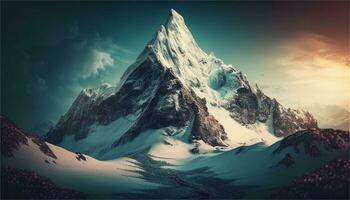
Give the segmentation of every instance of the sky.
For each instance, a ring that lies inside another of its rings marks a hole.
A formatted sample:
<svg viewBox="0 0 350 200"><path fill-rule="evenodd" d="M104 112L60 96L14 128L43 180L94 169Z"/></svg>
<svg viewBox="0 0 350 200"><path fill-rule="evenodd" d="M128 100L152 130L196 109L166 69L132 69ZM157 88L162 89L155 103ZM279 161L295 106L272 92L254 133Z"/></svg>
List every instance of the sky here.
<svg viewBox="0 0 350 200"><path fill-rule="evenodd" d="M349 2L314 2L169 2L39 2L5 2L1 1L1 113L7 116L22 128L28 129L42 122L50 121L55 122L64 114L82 89L88 87L96 87L105 82L117 84L122 74L135 59L155 33L166 20L172 7L184 17L186 23L200 47L207 53L212 52L227 64L232 64L245 73L250 81L257 84L268 95L277 99L284 105L295 108L317 104L338 105L349 109L350 80L349 33Z"/></svg>

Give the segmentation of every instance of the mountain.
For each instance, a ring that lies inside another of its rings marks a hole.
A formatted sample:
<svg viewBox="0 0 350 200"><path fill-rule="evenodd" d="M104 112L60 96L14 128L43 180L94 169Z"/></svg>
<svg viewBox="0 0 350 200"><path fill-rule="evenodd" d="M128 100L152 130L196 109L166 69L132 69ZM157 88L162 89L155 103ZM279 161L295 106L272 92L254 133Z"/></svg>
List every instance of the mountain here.
<svg viewBox="0 0 350 200"><path fill-rule="evenodd" d="M296 187L300 190L313 194L313 190L308 191L296 185L294 180L300 181L300 177L309 177L308 173L315 171L320 174L317 169L324 166L335 159L341 159L348 163L349 142L349 132L329 129L316 129L300 131L285 138L270 146L260 143L212 153L198 153L186 159L163 157L169 155L168 151L159 151L164 155L153 156L144 151L125 157L102 161L78 152L74 153L48 143L37 137L33 136L18 128L6 118L1 117L1 152L2 182L7 184L1 184L2 197L21 198L35 197L42 198L99 198L118 199L136 198L151 199L167 198L176 199L189 198L193 199L202 198L224 199L239 198L257 198L268 197L273 194L278 197L295 196L295 190L290 189ZM328 175L327 188L334 188L341 183L343 189L344 183L343 171L339 172L336 178ZM348 193L344 193L340 188L341 193L336 195L340 198L348 198ZM287 190L289 194L279 192ZM170 147L171 143L163 145ZM325 176L324 169L321 175ZM314 180L315 175L311 174Z"/></svg>
<svg viewBox="0 0 350 200"><path fill-rule="evenodd" d="M335 105L311 105L313 106L308 106L304 108L308 110L315 116L316 120L317 119L318 123L321 128L332 128L344 130L350 130L350 112L347 110L339 106Z"/></svg>
<svg viewBox="0 0 350 200"><path fill-rule="evenodd" d="M94 89L84 89L78 96L69 110L49 132L46 136L47 141L73 151L79 151L98 158L106 159L134 153L138 151L151 148L165 140L173 140L197 151L199 146L224 147L234 147L264 142L271 144L299 130L317 127L317 122L310 113L300 110L287 109L275 100L265 95L257 85L250 84L245 75L235 67L225 64L212 54L207 54L200 49L186 25L184 19L176 11L171 10L168 19L147 45L135 62L127 69L116 88L106 84ZM149 140L146 145L141 140ZM126 148L134 145L138 148Z"/></svg>

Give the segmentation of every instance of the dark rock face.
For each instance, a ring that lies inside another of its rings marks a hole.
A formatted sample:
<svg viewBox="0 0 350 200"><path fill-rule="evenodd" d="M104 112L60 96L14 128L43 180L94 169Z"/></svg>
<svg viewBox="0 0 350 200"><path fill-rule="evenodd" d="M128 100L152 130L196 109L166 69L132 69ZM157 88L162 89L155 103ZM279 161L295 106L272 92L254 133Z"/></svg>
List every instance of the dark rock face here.
<svg viewBox="0 0 350 200"><path fill-rule="evenodd" d="M109 88L105 85L103 85L94 91L91 89L84 89L78 96L68 111L65 115L61 117L59 121L55 127L51 129L45 137L46 140L51 143L56 144L60 143L65 135L74 135L76 140L78 140L86 137L86 135L89 131L90 126L98 120L97 112L100 104L104 99L100 93L109 92L107 91L115 88Z"/></svg>
<svg viewBox="0 0 350 200"><path fill-rule="evenodd" d="M164 75L164 68L150 61L151 60L147 60L128 76L128 78L123 85L118 91L112 91L110 96L104 99L94 100L85 90L81 92L67 113L61 118L56 127L50 130L46 137L46 141L56 144L60 143L62 140L64 135L74 135L76 140L78 140L86 137L91 127L94 123L106 125L112 122L122 116L126 116L133 113L143 113L151 103L156 91L158 90L159 84Z"/></svg>
<svg viewBox="0 0 350 200"><path fill-rule="evenodd" d="M34 144L36 144L43 153L55 159L57 158L55 154L53 152L45 142L44 140L31 135L18 128L10 121L6 118L2 116L0 116L1 122L1 154L4 156L9 157L13 157L13 151L18 149L21 145L29 145L28 143L30 139L31 139Z"/></svg>
<svg viewBox="0 0 350 200"><path fill-rule="evenodd" d="M141 116L136 124L118 140L113 144L116 146L127 142L133 139L144 130L151 128L161 128L170 126L181 127L187 125L193 119L193 127L191 133L194 139L200 139L209 144L215 146L222 146L226 145L221 141L226 139L226 134L223 128L213 116L208 113L205 101L199 98L191 91L184 87L180 81L176 78L170 69L166 69L161 76L160 83L152 99L143 111Z"/></svg>
<svg viewBox="0 0 350 200"><path fill-rule="evenodd" d="M237 89L237 96L233 98L231 104L227 109L231 112L231 116L237 121L244 125L247 124L253 124L257 122L266 122L271 115L273 123L274 134L279 137L284 137L294 133L299 130L317 128L317 122L313 116L309 113L301 110L286 109L275 100L268 97L257 87L255 91L250 87L248 81L246 81L244 77L240 77L245 82L245 86Z"/></svg>
<svg viewBox="0 0 350 200"><path fill-rule="evenodd" d="M79 161L87 161L87 159L82 153L78 152L76 152L76 159Z"/></svg>
<svg viewBox="0 0 350 200"><path fill-rule="evenodd" d="M321 153L319 148L319 144L323 144L328 148L339 150L345 150L348 148L350 140L350 133L346 131L337 130L329 129L310 129L308 130L300 131L293 134L282 140L279 146L274 150L273 154L279 153L285 149L285 148L292 147L295 153L300 153L301 149L299 149L302 145L304 148L305 154L313 156L317 156Z"/></svg>
<svg viewBox="0 0 350 200"><path fill-rule="evenodd" d="M274 132L276 136L287 136L299 130L317 128L317 122L312 115L308 112L296 110L288 109L284 109L275 99L273 102L274 107L273 112L273 122Z"/></svg>
<svg viewBox="0 0 350 200"><path fill-rule="evenodd" d="M61 188L56 185L48 179L42 178L32 171L16 169L11 167L1 167L1 199L55 199L81 199L85 198L84 194L71 190Z"/></svg>
<svg viewBox="0 0 350 200"><path fill-rule="evenodd" d="M183 89L184 96L190 108L194 109L194 120L192 132L191 132L195 139L200 139L209 144L213 146L227 146L223 141L227 139L227 135L223 127L213 116L209 114L207 109L205 99L201 99L194 94L193 92L189 92Z"/></svg>
<svg viewBox="0 0 350 200"><path fill-rule="evenodd" d="M275 199L349 199L350 195L350 190L349 186L350 178L350 161L347 159L339 159L330 162L327 164L311 173L305 175L303 178L295 180L286 187L270 196Z"/></svg>
<svg viewBox="0 0 350 200"><path fill-rule="evenodd" d="M152 102L159 87L159 85L164 78L165 69L157 63L153 63L151 60L147 59L130 74L121 87L116 93L109 98L102 102L98 108L97 113L99 120L100 124L107 124L113 121L121 116L125 116L129 114L138 113L142 113Z"/></svg>
<svg viewBox="0 0 350 200"><path fill-rule="evenodd" d="M32 141L37 145L38 145L40 150L45 154L55 159L57 159L57 157L56 156L45 142L44 140L40 138L34 138L36 137L32 138Z"/></svg>
<svg viewBox="0 0 350 200"><path fill-rule="evenodd" d="M183 127L193 120L193 124L192 135L197 139L201 139L207 143L214 146L221 146L225 145L222 140L226 140L226 134L223 128L215 118L208 113L205 100L199 98L189 89L183 86L181 82L175 77L171 69L167 69L157 63L147 59L130 74L117 92L102 100L91 100L91 97L84 91L79 95L66 115L62 117L58 124L47 135L46 140L56 145L61 142L65 134L69 135L74 134L76 140L86 137L89 131L90 126L96 123L106 125L121 117L129 114L138 113L138 117L135 124L119 139L112 146L116 146L127 142L133 139L143 131L149 128L161 128L170 126Z"/></svg>
<svg viewBox="0 0 350 200"><path fill-rule="evenodd" d="M13 150L17 150L18 149L20 145L25 144L23 145L28 145L28 138L24 135L22 130L18 128L11 122L9 120L2 116L0 116L1 118L1 154L4 156L9 157L13 157Z"/></svg>
<svg viewBox="0 0 350 200"><path fill-rule="evenodd" d="M237 91L237 97L235 100L235 105L239 106L238 107L240 112L239 115L242 124L252 124L256 122L258 107L258 101L257 96L252 93L252 92L245 88L239 88Z"/></svg>

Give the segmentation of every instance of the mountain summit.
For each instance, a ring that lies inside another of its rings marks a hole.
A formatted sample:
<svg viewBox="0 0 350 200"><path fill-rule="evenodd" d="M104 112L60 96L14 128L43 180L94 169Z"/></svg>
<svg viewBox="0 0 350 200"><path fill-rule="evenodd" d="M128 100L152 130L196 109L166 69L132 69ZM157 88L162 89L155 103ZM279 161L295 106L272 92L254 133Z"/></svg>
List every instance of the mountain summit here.
<svg viewBox="0 0 350 200"><path fill-rule="evenodd" d="M104 85L95 89L84 89L79 95L69 110L49 132L46 137L47 141L57 144L70 150L82 152L100 158L110 158L148 149L155 149L164 142L174 146L183 144L180 148L184 148L191 152L197 152L204 151L206 146L213 147L233 147L261 142L269 144L276 142L281 137L289 135L300 129L313 128L317 127L317 121L307 112L298 110L286 109L275 100L268 97L257 86L251 85L244 74L231 65L226 65L212 54L207 54L197 45L182 16L178 14L175 10L171 10L166 22L155 35L135 61L125 72L116 88Z"/></svg>

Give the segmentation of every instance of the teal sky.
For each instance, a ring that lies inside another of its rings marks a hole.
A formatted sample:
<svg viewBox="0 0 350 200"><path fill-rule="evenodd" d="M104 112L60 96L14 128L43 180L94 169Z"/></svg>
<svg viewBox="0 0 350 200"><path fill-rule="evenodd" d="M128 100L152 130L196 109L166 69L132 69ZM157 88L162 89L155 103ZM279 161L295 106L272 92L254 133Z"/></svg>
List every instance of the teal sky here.
<svg viewBox="0 0 350 200"><path fill-rule="evenodd" d="M165 21L172 7L184 17L187 25L202 49L208 53L212 52L226 63L235 65L248 76L249 80L261 86L267 94L276 98L287 105L296 107L314 103L346 105L348 100L349 66L348 53L349 7L348 2L288 2L282 3L270 2L127 2L77 3L61 2L1 2L1 113L7 115L21 127L29 128L43 121L55 121L64 114L80 91L86 87L95 87L104 82L116 84L123 72L134 60L154 34ZM327 98L320 94L328 92ZM332 89L335 83L339 90ZM312 92L319 94L307 97ZM320 83L332 81L324 86ZM333 79L339 82L334 83Z"/></svg>

